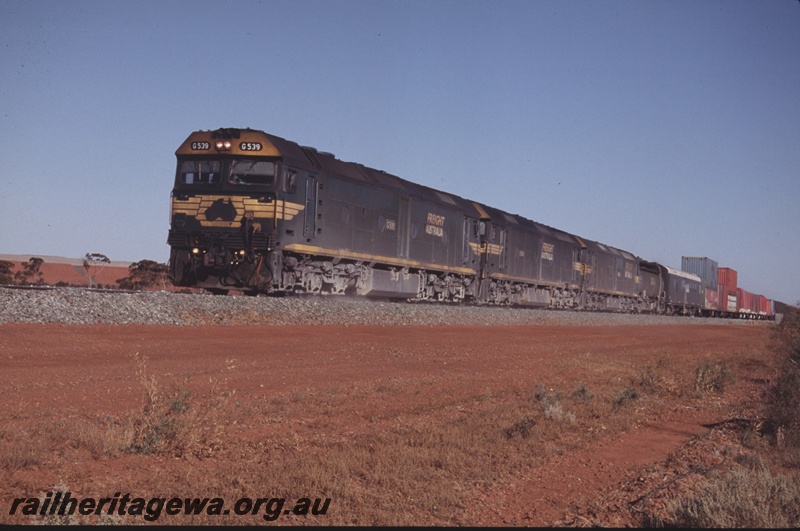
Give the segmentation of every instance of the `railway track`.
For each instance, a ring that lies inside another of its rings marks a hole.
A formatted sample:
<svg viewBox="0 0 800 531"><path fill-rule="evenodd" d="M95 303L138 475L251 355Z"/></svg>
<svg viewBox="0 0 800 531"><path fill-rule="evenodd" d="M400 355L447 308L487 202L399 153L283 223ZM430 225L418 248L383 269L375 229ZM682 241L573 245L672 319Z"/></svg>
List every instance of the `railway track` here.
<svg viewBox="0 0 800 531"><path fill-rule="evenodd" d="M0 284L0 288L5 289L40 291L66 290L99 293L126 293L128 294L139 293L142 291L136 290L128 290L116 288L97 288L66 286L34 285L16 285Z"/></svg>
<svg viewBox="0 0 800 531"><path fill-rule="evenodd" d="M220 296L159 291L129 291L116 289L55 287L51 286L0 286L0 323L127 324L162 325L344 325L505 326L553 325L596 326L690 324L699 325L732 325L741 321L734 319L714 319L658 315L576 311L557 311L520 307L455 304L440 304L402 303L342 296L272 297Z"/></svg>

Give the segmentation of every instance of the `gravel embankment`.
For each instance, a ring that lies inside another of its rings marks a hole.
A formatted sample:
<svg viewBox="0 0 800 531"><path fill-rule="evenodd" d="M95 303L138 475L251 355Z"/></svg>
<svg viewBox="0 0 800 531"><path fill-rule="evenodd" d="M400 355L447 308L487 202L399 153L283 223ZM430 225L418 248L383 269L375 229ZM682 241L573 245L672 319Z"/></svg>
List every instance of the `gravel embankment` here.
<svg viewBox="0 0 800 531"><path fill-rule="evenodd" d="M181 294L162 292L118 293L93 292L67 288L51 290L25 290L0 288L0 322L88 324L207 325L292 325L297 324L360 325L576 325L733 324L731 320L557 311L500 307L484 307L357 300L341 297L287 297L283 298Z"/></svg>

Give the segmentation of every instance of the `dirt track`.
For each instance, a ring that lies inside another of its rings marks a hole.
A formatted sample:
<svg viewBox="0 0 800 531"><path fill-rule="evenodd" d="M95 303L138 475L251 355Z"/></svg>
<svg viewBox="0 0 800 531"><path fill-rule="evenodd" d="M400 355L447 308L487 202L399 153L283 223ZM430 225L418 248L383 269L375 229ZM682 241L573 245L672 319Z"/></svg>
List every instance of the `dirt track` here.
<svg viewBox="0 0 800 531"><path fill-rule="evenodd" d="M115 491L135 491L142 495L200 496L182 489L174 479L193 470L205 469L211 476L257 458L254 443L268 439L278 446L298 437L305 441L303 448L353 440L425 422L432 426L528 398L538 384L565 397L581 383L597 398L593 400L610 402L621 391L655 371L656 389L605 420L598 405L553 441L541 434L546 452L523 468L498 470L480 480L457 482L460 499L469 500L444 513L399 515L390 522L352 504L335 514L337 499L333 497L331 517L314 523L480 524L550 525L576 522L568 518L592 506L593 516L580 517L588 523L631 525L627 513L613 504L626 504L653 487L643 479L640 491L629 488L644 470L659 466L697 436L709 438L706 425L752 413L745 404L756 397L771 375L769 361L763 352L767 325L748 323L740 326L620 326L620 327L379 327L379 326L224 327L0 325L0 422L6 426L0 436L5 479L0 489L0 522L30 523L32 517L7 516L13 497L41 495L57 484L87 496L111 496ZM79 425L100 418L125 418L126 413L141 407L143 394L132 355L148 357L148 369L163 386L178 384L190 376L188 386L195 397L209 397L212 378L236 396L236 408L228 414L221 452L203 460L87 451L79 442L54 443L45 426L65 422ZM736 380L723 394L695 396L689 392L698 366L704 360L728 365ZM302 396L336 396L335 404L281 414L254 416L261 403L288 408ZM30 443L35 459L12 459L23 433L40 440ZM227 489L225 482L185 483L183 488ZM305 460L303 449L296 445L291 455ZM458 478L458 469L445 472ZM609 504L598 514L597 505Z"/></svg>

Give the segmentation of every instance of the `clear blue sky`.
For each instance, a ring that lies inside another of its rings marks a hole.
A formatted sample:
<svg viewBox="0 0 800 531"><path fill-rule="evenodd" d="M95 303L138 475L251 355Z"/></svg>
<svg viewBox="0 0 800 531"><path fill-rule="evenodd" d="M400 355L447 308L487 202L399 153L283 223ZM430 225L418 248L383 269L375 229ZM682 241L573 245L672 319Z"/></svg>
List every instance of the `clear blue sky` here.
<svg viewBox="0 0 800 531"><path fill-rule="evenodd" d="M476 200L680 269L681 255L707 256L737 270L741 287L791 304L800 301L800 7L798 0L588 1L503 0L305 1L81 1L3 0L0 4L0 161L0 254L58 255L77 258L88 252L101 252L113 260L168 259L167 230L176 148L192 130L251 126L472 200Z"/></svg>

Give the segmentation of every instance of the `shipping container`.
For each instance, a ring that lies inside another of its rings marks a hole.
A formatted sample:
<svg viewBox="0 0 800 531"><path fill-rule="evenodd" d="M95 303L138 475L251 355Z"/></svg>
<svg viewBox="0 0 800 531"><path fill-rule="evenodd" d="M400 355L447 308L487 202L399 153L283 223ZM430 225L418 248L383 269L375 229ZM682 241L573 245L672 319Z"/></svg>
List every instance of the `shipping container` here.
<svg viewBox="0 0 800 531"><path fill-rule="evenodd" d="M740 313L754 313L753 294L741 288L737 288L738 309Z"/></svg>
<svg viewBox="0 0 800 531"><path fill-rule="evenodd" d="M738 275L737 271L730 268L726 268L720 267L718 270L718 284L726 287L732 290L736 290L738 286Z"/></svg>
<svg viewBox="0 0 800 531"><path fill-rule="evenodd" d="M707 310L721 310L720 303L719 292L716 290L708 288L705 288L705 303L704 308Z"/></svg>
<svg viewBox="0 0 800 531"><path fill-rule="evenodd" d="M718 283L718 263L710 258L704 257L690 257L684 256L682 259L682 265L681 269L685 272L699 276L704 282L706 287L712 289L716 290Z"/></svg>
<svg viewBox="0 0 800 531"><path fill-rule="evenodd" d="M735 314L738 310L738 296L737 292L733 291L727 291L726 289L727 293L727 311Z"/></svg>
<svg viewBox="0 0 800 531"><path fill-rule="evenodd" d="M719 308L723 311L734 313L738 312L737 299L737 294L735 290L730 290L727 286L720 285L718 289L719 296Z"/></svg>
<svg viewBox="0 0 800 531"><path fill-rule="evenodd" d="M754 311L762 315L772 315L770 301L763 295L757 295L753 294L754 304Z"/></svg>
<svg viewBox="0 0 800 531"><path fill-rule="evenodd" d="M722 309L726 311L726 312L735 313L739 311L739 296L736 292L736 290L730 290L724 286L720 286L720 305L724 305ZM723 298L722 294L726 295Z"/></svg>

